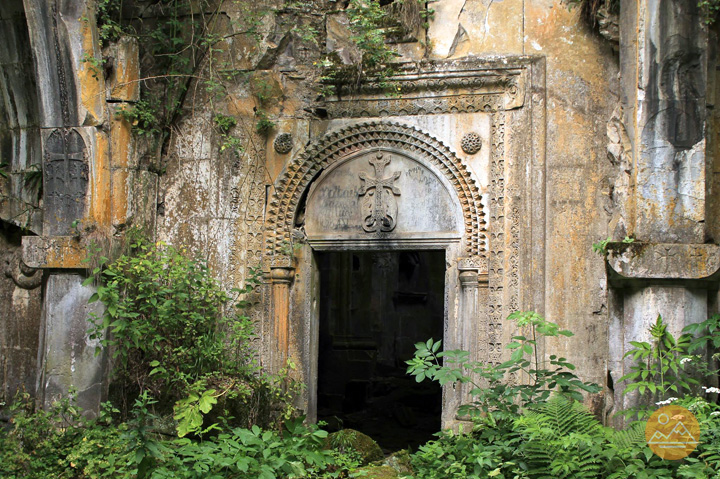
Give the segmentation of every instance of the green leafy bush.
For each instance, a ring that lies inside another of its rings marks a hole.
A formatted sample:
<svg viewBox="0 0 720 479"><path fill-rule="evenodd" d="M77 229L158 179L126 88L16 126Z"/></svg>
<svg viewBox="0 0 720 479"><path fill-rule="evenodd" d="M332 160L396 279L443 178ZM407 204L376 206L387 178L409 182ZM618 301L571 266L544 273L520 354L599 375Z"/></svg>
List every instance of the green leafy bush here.
<svg viewBox="0 0 720 479"><path fill-rule="evenodd" d="M623 394L629 394L635 391L640 394L638 406L628 411L628 415L638 414L642 417L650 409L668 399L670 395L691 395L700 392L700 378L709 378L716 382L718 375L718 353L710 354L720 348L720 315L715 315L703 322L689 325L683 329L682 334L676 338L668 331L667 326L660 315L648 330L653 342L633 341L629 342L633 347L623 356L634 360L629 373L619 379L626 382Z"/></svg>
<svg viewBox="0 0 720 479"><path fill-rule="evenodd" d="M419 382L427 378L438 381L442 385L455 382L471 384L472 403L460 406L459 413L477 419L483 414L491 420L496 417L513 417L526 405L547 401L553 391L575 399L582 399L582 392L596 393L601 389L595 384L583 382L572 371L576 368L564 358L550 355L547 360L540 357L538 350L538 338L543 337L573 336L570 331L560 329L557 324L546 320L534 312L512 313L507 320L515 321L518 329L528 328L529 336L516 335L506 348L512 351L509 360L498 365L470 360L469 352L460 350L440 351L440 341L429 340L425 343L417 343L415 356L407 362L409 372ZM510 376L526 375L530 380L510 382Z"/></svg>
<svg viewBox="0 0 720 479"><path fill-rule="evenodd" d="M100 301L106 306L102 316L92 315L91 337L100 339L102 346L111 349L117 378L129 384L137 384L140 390L148 390L158 397L170 393L178 387L183 390L201 378L223 369L227 362L224 352L224 335L221 327L230 320L222 315L222 307L230 299L210 274L206 263L200 260L188 258L171 246L148 244L142 240L134 244L134 255L123 255L103 270L96 271L101 277L101 282L89 302Z"/></svg>
<svg viewBox="0 0 720 479"><path fill-rule="evenodd" d="M201 432L204 418L215 408L209 423L221 416L237 425L271 425L292 415L291 397L298 387L288 379L288 370L274 376L263 374L256 363L250 342L254 335L252 321L240 311L225 315L231 298L212 276L205 260L189 257L176 249L161 243L152 244L137 238L131 246L131 254L124 255L105 267L98 265L88 282L98 282L97 291L89 300L103 302L105 312L91 317L90 337L99 339L102 346L110 351L113 359L113 390L118 392L125 417L134 398L146 391L159 402L153 408L160 414L174 413L182 435ZM259 282L259 273L254 271L243 289L233 290L239 298L248 294ZM248 304L240 299L236 304L243 307Z"/></svg>
<svg viewBox="0 0 720 479"><path fill-rule="evenodd" d="M241 477L265 479L286 478L303 478L314 472L324 469L332 460L332 456L321 448L327 433L312 426L308 427L303 425L303 418L298 418L287 423L282 433L262 429L255 425L251 429L235 428L228 432L224 432L211 440L195 441L185 438L178 439L169 443L167 453L159 465L152 473L152 479L199 479Z"/></svg>
<svg viewBox="0 0 720 479"><path fill-rule="evenodd" d="M264 430L257 426L224 430L216 436L200 440L185 438L169 438L159 434L154 425L158 419L152 412L154 401L145 393L136 398L129 422L118 424L112 422L109 410L95 420L84 419L79 408L66 398L48 411L34 411L27 400L14 406L13 427L9 432L0 431L0 476L4 479L84 479L111 478L115 479L208 478L317 478L344 477L327 472L335 461L333 453L321 449L327 433L314 426L304 426L302 417L287 422L281 432Z"/></svg>
<svg viewBox="0 0 720 479"><path fill-rule="evenodd" d="M7 479L45 479L50 477L63 479L108 478L124 477L131 472L130 461L131 453L124 435L127 431L126 425L114 426L111 419L112 407L107 403L97 419L83 418L82 411L68 397L58 402L48 409L35 411L33 402L27 393L16 399L9 409L12 416L9 429L0 429L0 477Z"/></svg>

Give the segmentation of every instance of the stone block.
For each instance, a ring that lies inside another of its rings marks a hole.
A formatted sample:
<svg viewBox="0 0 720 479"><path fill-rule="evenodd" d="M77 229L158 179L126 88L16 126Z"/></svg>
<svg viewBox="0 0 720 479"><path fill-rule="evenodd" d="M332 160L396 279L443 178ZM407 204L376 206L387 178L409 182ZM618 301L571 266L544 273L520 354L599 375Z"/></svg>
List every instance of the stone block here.
<svg viewBox="0 0 720 479"><path fill-rule="evenodd" d="M111 171L110 166L111 154L109 140L107 133L102 130L95 129L95 145L93 159L90 164L89 191L90 189L89 202L89 216L93 223L102 231L107 231L110 225L111 209Z"/></svg>
<svg viewBox="0 0 720 479"><path fill-rule="evenodd" d="M279 105L284 97L283 87L281 83L279 75L275 72L262 70L255 72L250 79L250 86L252 94L257 100L260 106L269 113L277 112Z"/></svg>
<svg viewBox="0 0 720 479"><path fill-rule="evenodd" d="M132 214L132 199L131 192L134 184L135 172L125 168L117 169L112 172L112 225L116 227L127 224Z"/></svg>
<svg viewBox="0 0 720 479"><path fill-rule="evenodd" d="M106 55L111 59L112 65L108 79L107 95L107 99L113 101L118 101L135 102L139 100L139 79L140 75L139 54L139 46L136 38L123 36L117 42L110 46Z"/></svg>
<svg viewBox="0 0 720 479"><path fill-rule="evenodd" d="M636 242L637 243L612 243L608 245L608 252L607 261L615 278L642 279L669 279L680 280L707 279L716 275L720 269L720 246L711 244L652 244Z"/></svg>
<svg viewBox="0 0 720 479"><path fill-rule="evenodd" d="M135 173L135 179L132 185L132 195L131 202L132 206L131 213L133 225L137 225L143 228L149 235L154 234L157 216L157 208L158 178L157 174L148 171L140 170Z"/></svg>
<svg viewBox="0 0 720 479"><path fill-rule="evenodd" d="M87 252L86 245L77 238L70 236L49 237L37 236L24 236L22 241L23 253L23 262L28 266L32 268L75 269L83 269L87 267L83 261L87 256Z"/></svg>
<svg viewBox="0 0 720 479"><path fill-rule="evenodd" d="M54 306L50 308L45 308L40 334L41 340L39 362L39 385L38 398L43 406L47 408L55 401L66 396L71 389L75 389L74 398L87 415L95 415L106 395L106 358L104 354L96 355L95 351L100 341L90 339L87 332L89 325L88 318L91 313L102 314L102 303L96 302L88 305L88 300L95 291L94 288L81 285L85 278L77 274L52 274L48 278L45 293L45 303Z"/></svg>
<svg viewBox="0 0 720 479"><path fill-rule="evenodd" d="M350 39L353 35L349 28L349 21L345 13L327 14L326 21L326 30L327 34L326 45L326 52L336 54L343 64L349 65L357 63L361 60L362 54L356 45Z"/></svg>
<svg viewBox="0 0 720 479"><path fill-rule="evenodd" d="M88 9L75 18L63 18L68 28L69 36L74 39L71 44L75 65L74 71L77 77L77 88L80 101L78 106L79 120L83 126L96 126L102 124L105 119L105 80L102 62L102 53L99 47L97 25L94 16ZM90 20L85 21L81 20L82 16ZM76 35L80 37L78 42Z"/></svg>
<svg viewBox="0 0 720 479"><path fill-rule="evenodd" d="M138 163L138 157L132 133L132 125L125 119L119 115L120 111L130 108L129 104L123 103L113 107L110 129L110 144L112 155L111 159L113 168L136 168Z"/></svg>

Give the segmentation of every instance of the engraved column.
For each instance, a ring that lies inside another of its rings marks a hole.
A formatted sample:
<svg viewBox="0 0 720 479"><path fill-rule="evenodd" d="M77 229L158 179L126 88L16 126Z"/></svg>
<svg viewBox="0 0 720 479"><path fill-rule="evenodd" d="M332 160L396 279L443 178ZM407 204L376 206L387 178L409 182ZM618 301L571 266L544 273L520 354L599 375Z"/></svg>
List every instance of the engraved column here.
<svg viewBox="0 0 720 479"><path fill-rule="evenodd" d="M458 339L456 343L459 348L470 352L470 360L478 360L478 327L479 271L477 266L469 265L465 265L461 262L458 266L460 287L458 332L457 330ZM469 402L471 398L469 392L474 387L471 383L459 384L456 390L456 395L457 406ZM466 419L457 416L456 419Z"/></svg>
<svg viewBox="0 0 720 479"><path fill-rule="evenodd" d="M276 371L283 367L288 357L289 347L289 336L290 332L289 323L289 305L290 285L294 276L294 268L290 266L276 266L270 268L273 331L276 347L274 352L273 369Z"/></svg>

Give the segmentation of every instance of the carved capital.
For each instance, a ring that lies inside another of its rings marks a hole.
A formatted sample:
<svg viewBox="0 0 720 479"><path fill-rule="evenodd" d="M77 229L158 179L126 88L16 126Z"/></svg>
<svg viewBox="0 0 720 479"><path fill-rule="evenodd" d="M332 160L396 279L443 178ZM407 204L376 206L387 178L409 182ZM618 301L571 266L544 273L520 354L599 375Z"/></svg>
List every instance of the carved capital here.
<svg viewBox="0 0 720 479"><path fill-rule="evenodd" d="M474 270L481 274L487 275L488 271L488 261L486 256L482 255L478 255L476 256L466 257L458 259L458 270L462 271L467 270Z"/></svg>
<svg viewBox="0 0 720 479"><path fill-rule="evenodd" d="M270 269L279 268L285 268L294 269L294 262L292 257L287 255L276 255L271 258L270 263Z"/></svg>
<svg viewBox="0 0 720 479"><path fill-rule="evenodd" d="M291 267L272 267L270 270L270 279L273 284L288 284L292 282L294 275L295 269Z"/></svg>
<svg viewBox="0 0 720 479"><path fill-rule="evenodd" d="M478 275L477 271L465 270L467 271L462 271L459 275L460 284L463 289L468 288L478 288L479 285L478 282L479 275Z"/></svg>
<svg viewBox="0 0 720 479"><path fill-rule="evenodd" d="M82 262L87 256L87 252L86 245L74 237L68 236L49 237L35 236L24 236L22 242L22 257L26 265L33 268L74 269L83 269L87 266Z"/></svg>

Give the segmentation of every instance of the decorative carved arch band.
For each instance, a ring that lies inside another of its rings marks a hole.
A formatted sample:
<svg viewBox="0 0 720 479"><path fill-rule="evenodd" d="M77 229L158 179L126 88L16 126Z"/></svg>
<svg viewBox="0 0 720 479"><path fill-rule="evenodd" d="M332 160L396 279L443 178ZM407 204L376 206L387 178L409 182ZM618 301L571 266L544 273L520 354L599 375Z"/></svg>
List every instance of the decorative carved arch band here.
<svg viewBox="0 0 720 479"><path fill-rule="evenodd" d="M447 179L453 187L462 209L464 222L466 247L469 256L485 255L486 247L486 227L480 193L466 166L459 160L453 151L437 139L414 127L393 122L379 121L370 121L346 127L330 133L308 147L302 155L291 162L278 181L267 211L266 234L266 255L279 259L292 241L293 228L298 207L308 186L321 172L339 160L362 150L378 148L392 148L407 152L411 157L430 165Z"/></svg>

